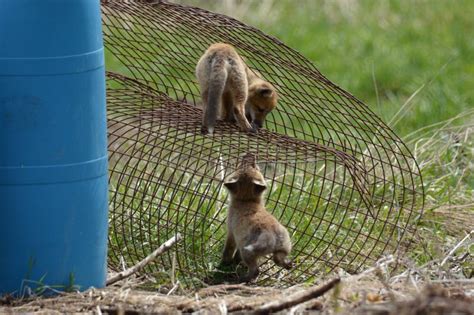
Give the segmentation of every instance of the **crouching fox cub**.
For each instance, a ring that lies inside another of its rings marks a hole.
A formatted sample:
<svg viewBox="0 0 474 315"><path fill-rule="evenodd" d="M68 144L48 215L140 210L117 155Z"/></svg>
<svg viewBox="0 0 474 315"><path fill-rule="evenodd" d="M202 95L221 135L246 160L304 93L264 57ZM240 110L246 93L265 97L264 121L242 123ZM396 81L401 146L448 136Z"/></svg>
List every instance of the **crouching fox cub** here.
<svg viewBox="0 0 474 315"><path fill-rule="evenodd" d="M201 132L205 134L212 134L218 117L227 121L236 121L241 130L254 132L262 127L266 116L277 104L277 93L273 86L259 77L256 73L250 70L233 46L222 43L215 43L208 48L199 60L196 67L196 76L199 84L203 105L203 116Z"/></svg>
<svg viewBox="0 0 474 315"><path fill-rule="evenodd" d="M241 260L248 268L248 274L241 280L250 281L256 278L259 273L258 258L272 253L274 262L279 266L289 269L293 266L288 257L292 247L288 231L265 208L263 193L266 188L266 182L257 165L255 156L247 153L238 169L223 182L230 194L230 203L227 221L227 239L223 253L222 264L228 264L232 262Z"/></svg>

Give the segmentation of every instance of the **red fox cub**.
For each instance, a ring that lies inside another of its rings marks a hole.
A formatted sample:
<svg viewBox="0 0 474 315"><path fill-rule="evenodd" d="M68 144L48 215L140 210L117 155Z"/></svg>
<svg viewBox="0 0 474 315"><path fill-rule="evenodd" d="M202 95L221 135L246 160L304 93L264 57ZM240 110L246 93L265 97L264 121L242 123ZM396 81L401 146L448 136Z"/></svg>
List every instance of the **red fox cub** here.
<svg viewBox="0 0 474 315"><path fill-rule="evenodd" d="M241 260L248 268L248 274L241 280L250 281L256 278L259 273L258 258L272 253L274 262L279 266L289 269L293 266L287 257L292 247L288 231L265 209L263 193L266 188L266 182L257 165L255 156L247 153L238 169L223 182L230 194L230 203L227 221L227 238L223 253L222 264L224 265Z"/></svg>
<svg viewBox="0 0 474 315"><path fill-rule="evenodd" d="M277 105L277 93L273 86L262 79L248 68L233 46L222 43L215 43L210 46L199 60L196 67L196 76L199 83L203 105L203 118L201 132L205 134L212 134L218 118L228 121L236 121L242 131L256 132L258 128L262 127L265 117Z"/></svg>

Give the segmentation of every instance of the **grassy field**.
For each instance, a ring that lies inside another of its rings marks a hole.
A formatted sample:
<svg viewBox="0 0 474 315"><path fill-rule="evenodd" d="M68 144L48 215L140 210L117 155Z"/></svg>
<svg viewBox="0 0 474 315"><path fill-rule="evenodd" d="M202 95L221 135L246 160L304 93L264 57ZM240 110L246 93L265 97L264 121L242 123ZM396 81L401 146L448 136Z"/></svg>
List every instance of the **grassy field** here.
<svg viewBox="0 0 474 315"><path fill-rule="evenodd" d="M469 18L474 8L474 4L457 2L457 6L441 1L386 2L378 1L301 1L296 5L289 1L179 1L233 16L278 38L313 61L320 71L331 80L363 101L402 137L416 158L423 176L426 196L425 214L414 237L403 242L413 244L408 255L419 265L430 261L443 259L447 253L474 225L474 145L473 126L474 120L472 62L473 42L467 33L473 23ZM115 211L119 239L112 243L117 247L136 251L125 255L139 259L164 237L153 232L167 214L169 221L179 225L206 238L214 237L218 246L209 254L219 261L221 228L225 213L213 211L215 204L207 204L207 198L215 198L220 210L225 209L226 193L220 191L220 181L208 185L204 175L198 178L196 188L187 168L196 156L202 157L203 151L186 153L187 147L182 145L178 155L170 154L167 158L155 160L162 153L153 151L164 145L152 143L152 151L149 141L162 141L155 129L153 137L142 131L143 141L133 141L134 152L140 157L130 165L125 186L112 187L118 193L113 196L125 196L120 202L124 207ZM170 80L170 85L175 84L169 60L157 61L156 53L139 66L152 70L147 75L163 74L159 80ZM273 206L286 199L296 209L303 203L311 206L318 205L318 197L308 200L297 198L281 187ZM190 264L202 264L211 270L215 267L200 261L204 242L197 244L189 242L185 246ZM472 277L473 246L464 244L456 253L469 253L462 261L461 270L466 277ZM335 209L333 218L338 218L348 231L358 225L354 217ZM295 230L307 230L298 222L309 217L304 215L299 221L292 217L284 219L286 225L296 224ZM165 45L155 38L150 44L136 43L140 48L160 47L164 49ZM331 230L341 244L352 238L350 234ZM108 68L120 72L120 65L108 54ZM191 211L179 212L183 206L194 210L203 220L187 217L195 214ZM193 64L187 64L181 72L192 77ZM209 216L216 225L216 233L205 226ZM142 176L147 168L152 167L154 181ZM311 242L311 236L297 245L306 250ZM191 145L208 140L192 137ZM134 218L133 222L121 223L127 215ZM269 206L277 192L270 191ZM298 185L291 177L291 170L286 180ZM353 246L368 245L362 239ZM133 36L128 33L126 42L133 42ZM142 219L148 219L149 226L142 226ZM380 226L370 233L381 232L384 227ZM316 225L306 222L313 229L320 231ZM173 140L166 129L162 134ZM354 198L349 194L340 200ZM139 235L127 231L137 229ZM146 159L155 161L146 166ZM164 185L175 188L162 190ZM127 53L133 54L132 44ZM317 183L315 187L323 187L323 183ZM137 244L143 245L137 252ZM195 188L194 194L188 192Z"/></svg>
<svg viewBox="0 0 474 315"><path fill-rule="evenodd" d="M432 1L419 0L413 1L326 0L293 2L288 0L240 1L229 1L183 0L179 2L205 8L232 16L265 32L276 37L311 60L325 76L366 103L388 123L392 122L396 131L403 135L425 126L450 118L462 112L474 109L474 38L468 34L474 29L474 2L468 0L455 2L438 0ZM394 125L393 118L400 109L415 94L403 111L403 119ZM472 124L472 116L463 121Z"/></svg>
<svg viewBox="0 0 474 315"><path fill-rule="evenodd" d="M405 140L420 164L425 186L426 198L425 217L419 228L417 247L411 252L419 263L438 257L461 236L474 227L474 219L474 38L470 34L474 27L474 2L469 0L451 1L417 1L325 0L296 2L288 0L238 1L180 0L182 4L194 5L231 16L256 27L268 34L276 37L311 60L325 76L363 101ZM474 251L474 245L470 245L471 259Z"/></svg>
<svg viewBox="0 0 474 315"><path fill-rule="evenodd" d="M376 218L354 209L354 204L363 204L365 191L350 190L356 183L341 165L304 159L281 162L277 153L263 165L263 171L275 179L269 183L267 206L292 233L294 252L311 259L294 258L298 268L289 274L287 285L318 282L324 272L342 277L343 285L307 307L329 314L350 314L373 305L375 313L385 313L381 307L388 304L387 312L405 314L432 313L426 304L456 313L461 305L471 311L474 288L474 105L474 0L221 0L174 0L232 16L279 39L308 58L332 81L364 102L399 135L414 155L423 176L425 199L424 214L415 232L398 243L405 226L393 224L409 196L395 194L397 187L406 185L402 167L388 176L385 184L375 181L368 210L380 201ZM108 96L111 201L109 261L114 267L131 267L179 230L184 236L180 244L145 267L144 274L126 279L123 285L80 293L61 294L56 298L14 299L10 296L0 297L0 313L49 311L72 312L151 313L187 312L215 310L219 312L247 311L288 297L291 290L309 291L301 286L293 286L286 292L271 286L265 288L236 286L214 290L212 286L191 293L185 285L187 281L197 287L212 278L221 255L227 207L227 193L221 185L231 157L236 160L244 150L259 148L253 136L235 136L233 124L225 126L230 132L207 138L199 134L200 123L195 106L186 106L178 94L170 95L180 102L156 101L158 96L138 83L115 80ZM133 16L124 14L119 24L126 33L126 41L138 46L121 46L131 65L144 73L150 68L147 79L161 79L179 85L187 80L175 80L172 72L192 76L190 69L167 67L175 61L169 52L155 50L165 44L150 41L149 37L134 38L134 30L145 31L149 25L132 26ZM263 266L266 276L260 284L273 284L284 276L271 263ZM392 238L390 251L403 254L394 259L387 257L373 268L387 238ZM128 74L125 67L108 47L107 69ZM170 22L164 34L194 33ZM422 286L442 283L450 292L432 288L420 293ZM160 111L179 114L179 119L161 119ZM366 268L362 273L350 275L353 265ZM132 55L152 56L142 65ZM372 154L375 146L367 145L359 155ZM400 161L387 152L379 161ZM400 222L414 222L410 211ZM282 124L292 124L291 118L281 116ZM415 169L411 159L403 167ZM39 280L40 290L55 289L43 285ZM195 114L184 117L186 109ZM175 108L162 108L165 102ZM399 302L415 297L405 305ZM148 287L152 292L136 291ZM383 128L374 128L373 136ZM284 135L272 134L273 140ZM263 147L272 147L269 140Z"/></svg>

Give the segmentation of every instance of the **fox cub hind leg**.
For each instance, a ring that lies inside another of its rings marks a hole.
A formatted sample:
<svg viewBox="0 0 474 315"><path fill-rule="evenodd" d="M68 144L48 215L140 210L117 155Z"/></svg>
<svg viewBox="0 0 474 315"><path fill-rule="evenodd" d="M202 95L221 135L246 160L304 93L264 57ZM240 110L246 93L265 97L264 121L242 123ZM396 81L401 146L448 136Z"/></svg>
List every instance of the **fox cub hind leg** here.
<svg viewBox="0 0 474 315"><path fill-rule="evenodd" d="M203 134L207 134L208 132L212 133L213 129L212 127L210 131L209 132L209 127L206 120L206 116L209 114L206 112L207 106L204 104L207 104L208 100L208 90L207 88L204 90L202 90L201 95L202 100L203 104L203 115L202 120L201 133Z"/></svg>
<svg viewBox="0 0 474 315"><path fill-rule="evenodd" d="M210 69L209 70L207 82L200 82L203 100L203 116L201 132L205 134L207 132L212 135L215 127L218 116L222 106L222 99L226 86L226 82L228 78L227 64L225 60L221 59L215 59L208 60ZM197 77L203 77L201 75Z"/></svg>
<svg viewBox="0 0 474 315"><path fill-rule="evenodd" d="M233 98L230 92L224 92L222 99L222 103L223 105L221 114L224 120L230 122L235 123L236 121L233 111Z"/></svg>
<svg viewBox="0 0 474 315"><path fill-rule="evenodd" d="M275 236L270 232L265 230L263 231L259 228L255 228L248 237L248 241L240 246L243 246L239 250L242 256L242 260L248 268L248 273L245 277L241 278L246 281L251 281L256 278L259 274L259 270L258 261L259 257L262 257L271 252L275 246L276 242Z"/></svg>
<svg viewBox="0 0 474 315"><path fill-rule="evenodd" d="M258 276L260 272L259 270L258 259L260 255L252 250L249 250L245 248L241 250L241 256L243 263L247 266L248 270L248 273L244 276L240 278L241 281L246 282L250 282L256 279Z"/></svg>

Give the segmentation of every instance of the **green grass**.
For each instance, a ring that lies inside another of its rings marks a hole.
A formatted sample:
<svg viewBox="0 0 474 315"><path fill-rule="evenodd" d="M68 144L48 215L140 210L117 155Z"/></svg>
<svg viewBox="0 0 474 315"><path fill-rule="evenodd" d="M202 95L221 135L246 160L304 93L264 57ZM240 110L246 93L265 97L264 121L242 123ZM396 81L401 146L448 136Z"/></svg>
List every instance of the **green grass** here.
<svg viewBox="0 0 474 315"><path fill-rule="evenodd" d="M258 28L268 34L276 37L311 60L325 76L366 103L388 123L399 109L418 88L425 86L413 100L402 121L395 126L395 130L402 135L430 124L447 119L463 111L474 108L474 39L470 34L474 28L474 2L469 0L451 1L436 0L432 1L417 0L413 1L384 1L308 0L295 2L288 0L271 1L267 0L224 1L235 5L228 6L216 1L203 1L182 0L181 3L195 5L229 15ZM268 11L259 8L262 3L270 5Z"/></svg>
<svg viewBox="0 0 474 315"><path fill-rule="evenodd" d="M474 199L474 139L472 126L474 121L474 42L468 31L474 29L474 1L459 1L454 4L447 1L303 1L297 3L287 0L263 1L263 5L272 4L271 15L257 6L261 1L227 1L237 5L231 8L213 1L180 1L232 15L278 38L313 61L317 68L331 80L366 103L405 140L419 163L424 180L426 197L426 214L414 238L409 255L419 264L442 257L468 227L461 225L457 231L449 231L436 211L449 206L472 204ZM159 234L160 218L173 222L187 235L197 235L202 238L199 243L185 242L178 254L178 263L182 269L195 270L201 275L213 271L219 258L223 234L222 222L225 218L226 196L218 183L205 181L202 175L191 177L188 171L193 160L168 151L154 152L146 141L136 146L137 161L133 161L134 168L125 171L131 176L111 188L118 192L120 209L114 209L114 220L119 223L110 230L120 238L111 237L112 244L134 263L172 235ZM360 196L353 196L337 187L324 186L318 179L301 178L291 170L281 185L277 184L269 193L268 207L289 227L296 229L296 251L311 251L315 257L340 262L342 266L351 266L351 255L325 245L324 239L329 239L337 245L351 245L353 249L373 250L374 257L382 249L379 245L356 235L357 230L376 235L385 229L378 221L370 230L361 223L362 218L334 206L319 197L329 195L327 189L334 188L334 196L338 195L343 203L354 204ZM338 223L332 226L302 213L279 213L283 203L293 209L305 206L321 217ZM173 263L169 257L163 257L160 262L162 269L149 268L166 282L168 267ZM291 183L306 192L299 195L292 195L285 184ZM139 160L154 159L147 174L154 174L153 181L143 172L148 167ZM373 195L391 195L382 186ZM186 146L178 141L176 150L186 153ZM308 260L308 268L326 268ZM123 214L136 220L120 223ZM114 60L109 58L108 66L116 71ZM316 235L315 242L301 231ZM217 172L204 166L200 172ZM195 209L195 213L183 212L182 208ZM211 194L215 202L205 199L206 194ZM146 140L162 141L156 135ZM121 257L112 257L114 263L118 264ZM188 155L193 157L203 153L193 152ZM131 243L135 244L133 252L127 245ZM171 183L174 189L163 188ZM202 217L190 218L196 213ZM176 278L189 276L177 274ZM464 207L472 213L472 207ZM308 163L304 167L314 167Z"/></svg>
<svg viewBox="0 0 474 315"><path fill-rule="evenodd" d="M214 137L206 137L187 131L189 127L201 125L197 117L197 125L184 121L179 128L157 114L166 106L162 103L150 103L153 98L130 92L126 94L120 89L109 94L109 121L110 132L123 135L113 141L114 154L110 157L111 185L110 263L120 267L122 257L127 265L134 264L178 231L185 237L176 252L178 271L175 276L184 283L197 285L217 269L224 240L227 208L227 194L222 185L222 178L232 170L236 159L250 148L256 148L257 138L253 136L229 136L236 134L221 131ZM289 229L294 245L293 255L299 266L284 281L291 283L313 281L315 276L332 271L336 266L350 272L359 271L368 264L372 264L384 252L392 252L396 249L398 236L413 216L411 202L413 195L395 184L408 179L406 172L394 169L392 174L384 167L387 174L368 175L367 187L373 197L368 201L372 203L370 215L352 174L358 173L348 161L329 155L324 158L314 159L322 150L301 145L285 149L288 144L274 135L274 142L260 143L261 150L267 152L267 163L260 159L261 167L269 182L266 207ZM170 279L166 271L172 269L172 260L166 254L146 270L148 274L154 274L159 285ZM282 273L270 263L264 267L270 277L261 279L262 283L270 283ZM131 118L141 115L140 126L136 123L129 126L124 124L124 111ZM365 157L374 155L377 147L366 147ZM194 110L193 106L183 107L179 112L185 117L188 110ZM388 162L394 157L387 151L384 156ZM148 120L152 112L156 120ZM124 102L123 95L130 95ZM120 107L116 100L123 100ZM126 109L131 105L135 110ZM191 276L184 271L192 271Z"/></svg>
<svg viewBox="0 0 474 315"><path fill-rule="evenodd" d="M354 1L336 0L309 0L296 2L289 0L262 0L231 1L181 0L183 4L194 5L231 16L256 27L280 40L312 61L320 71L332 81L364 102L399 134L413 152L420 166L425 186L426 199L424 220L420 223L419 230L411 255L419 263L439 257L474 225L474 134L474 39L471 35L474 25L474 2L469 0L449 1L436 0L432 1L418 0L411 1L391 0L387 1L369 0ZM447 225L456 223L437 214L437 210L446 208L456 219L456 213L462 210L468 213L468 223L448 230Z"/></svg>

